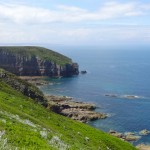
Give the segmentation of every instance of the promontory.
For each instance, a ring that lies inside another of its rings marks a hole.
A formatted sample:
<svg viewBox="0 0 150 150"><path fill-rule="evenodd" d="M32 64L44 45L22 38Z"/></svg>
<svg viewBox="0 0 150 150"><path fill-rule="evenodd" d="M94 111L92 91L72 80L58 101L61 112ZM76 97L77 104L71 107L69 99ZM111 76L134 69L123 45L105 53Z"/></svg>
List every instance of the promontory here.
<svg viewBox="0 0 150 150"><path fill-rule="evenodd" d="M41 76L58 77L63 76L61 77L66 77L76 75L80 74L79 73L79 68L77 63L73 63L71 59L63 55L48 49L42 47L28 46L3 46L5 47L0 47L0 67L17 75L22 76Z"/></svg>

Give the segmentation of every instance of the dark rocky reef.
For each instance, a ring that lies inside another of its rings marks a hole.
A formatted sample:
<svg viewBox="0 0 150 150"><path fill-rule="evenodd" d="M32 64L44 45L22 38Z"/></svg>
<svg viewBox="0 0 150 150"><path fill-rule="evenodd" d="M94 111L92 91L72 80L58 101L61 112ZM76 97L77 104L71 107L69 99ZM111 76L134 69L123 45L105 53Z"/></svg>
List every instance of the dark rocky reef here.
<svg viewBox="0 0 150 150"><path fill-rule="evenodd" d="M0 47L0 67L16 75L23 76L42 76L57 77L64 76L62 77L67 77L80 74L79 73L79 68L77 63L73 63L71 59L65 56L48 49L39 47L31 47L25 46L27 47Z"/></svg>
<svg viewBox="0 0 150 150"><path fill-rule="evenodd" d="M85 70L81 71L81 74L86 74L87 72L88 71Z"/></svg>

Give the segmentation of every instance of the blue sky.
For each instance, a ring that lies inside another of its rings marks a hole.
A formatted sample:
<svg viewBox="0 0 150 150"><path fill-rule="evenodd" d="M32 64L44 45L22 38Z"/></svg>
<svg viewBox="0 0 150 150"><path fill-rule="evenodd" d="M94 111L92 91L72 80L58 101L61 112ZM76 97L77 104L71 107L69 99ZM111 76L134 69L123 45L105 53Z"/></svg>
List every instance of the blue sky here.
<svg viewBox="0 0 150 150"><path fill-rule="evenodd" d="M102 45L123 43L124 44L133 43L150 44L150 1L146 0L104 0L0 0L0 35L1 43L30 43L53 44L76 45Z"/></svg>

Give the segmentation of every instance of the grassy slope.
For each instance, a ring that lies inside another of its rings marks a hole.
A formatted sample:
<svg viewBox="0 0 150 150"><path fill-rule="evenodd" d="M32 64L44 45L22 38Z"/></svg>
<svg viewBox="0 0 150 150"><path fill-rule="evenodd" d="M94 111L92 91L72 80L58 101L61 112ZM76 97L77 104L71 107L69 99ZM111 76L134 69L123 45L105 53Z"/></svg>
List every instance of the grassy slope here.
<svg viewBox="0 0 150 150"><path fill-rule="evenodd" d="M71 63L72 61L71 59L63 55L48 49L40 47L30 46L13 46L15 47L11 46L10 47L8 46L4 47L0 47L0 52L3 51L16 54L23 56L37 56L42 59L47 60L49 60L61 65L68 64L66 63Z"/></svg>
<svg viewBox="0 0 150 150"><path fill-rule="evenodd" d="M5 133L0 139L0 149L14 149L18 146L18 149L37 150L47 150L51 149L53 150L57 149L86 150L108 150L108 148L112 150L132 150L136 149L129 144L107 134L103 132L93 128L85 124L80 123L54 113L47 110L41 105L36 103L31 99L23 95L19 92L15 90L7 84L0 80L0 131L5 131Z"/></svg>

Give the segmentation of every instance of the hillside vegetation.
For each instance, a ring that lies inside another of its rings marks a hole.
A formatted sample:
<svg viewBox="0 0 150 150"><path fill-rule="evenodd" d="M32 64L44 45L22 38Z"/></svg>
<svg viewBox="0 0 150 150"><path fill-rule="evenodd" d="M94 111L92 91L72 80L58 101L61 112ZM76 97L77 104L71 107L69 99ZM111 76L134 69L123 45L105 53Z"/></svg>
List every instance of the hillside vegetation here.
<svg viewBox="0 0 150 150"><path fill-rule="evenodd" d="M68 64L72 62L73 61L69 58L61 54L48 49L42 47L32 46L2 46L4 47L0 47L0 52L13 53L11 54L19 55L23 57L23 56L30 57L34 56L44 60L49 60L54 62L60 65Z"/></svg>
<svg viewBox="0 0 150 150"><path fill-rule="evenodd" d="M27 87L29 85L28 89L33 90L37 95L39 94L42 98L43 94L34 87L24 81L20 80L15 76L4 71L5 70L0 70L0 150L45 150L136 150L133 146L126 142L121 141L121 140L111 136L99 130L82 123L74 121L68 118L59 115L54 113L49 110L45 109L45 107L39 103L37 103L39 99L35 99L18 88L11 83L9 79L16 82L19 88L19 85Z"/></svg>

